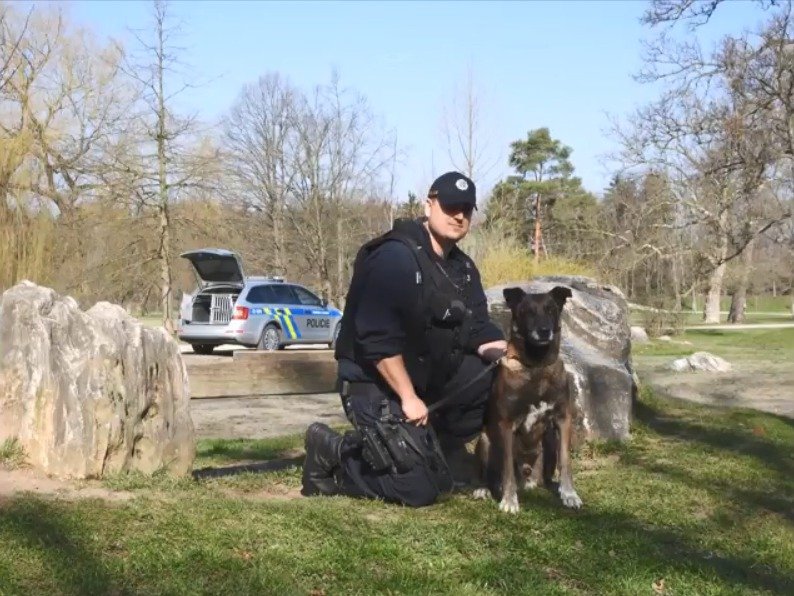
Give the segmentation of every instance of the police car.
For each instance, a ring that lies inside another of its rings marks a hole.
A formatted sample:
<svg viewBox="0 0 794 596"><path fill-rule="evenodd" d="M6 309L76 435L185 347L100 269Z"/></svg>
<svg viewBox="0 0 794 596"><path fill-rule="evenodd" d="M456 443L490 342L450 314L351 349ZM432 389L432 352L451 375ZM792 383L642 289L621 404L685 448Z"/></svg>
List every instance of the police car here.
<svg viewBox="0 0 794 596"><path fill-rule="evenodd" d="M199 354L210 354L217 345L234 343L269 351L281 349L286 345L327 343L333 349L339 332L342 313L301 285L289 283L278 277L245 277L238 254L227 250L209 248L186 252L180 255L191 262L197 276L198 288L193 294L185 294L182 299L178 329L179 339L192 345L193 351Z"/></svg>

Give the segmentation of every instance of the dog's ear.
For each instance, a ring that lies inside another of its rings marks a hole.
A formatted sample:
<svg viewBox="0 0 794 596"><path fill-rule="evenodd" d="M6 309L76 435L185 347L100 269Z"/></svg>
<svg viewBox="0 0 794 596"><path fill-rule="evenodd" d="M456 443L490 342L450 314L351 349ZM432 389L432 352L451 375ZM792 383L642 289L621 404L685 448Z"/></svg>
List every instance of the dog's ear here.
<svg viewBox="0 0 794 596"><path fill-rule="evenodd" d="M522 289L517 287L511 288L505 288L503 291L503 296L508 306L512 311L518 305L526 294Z"/></svg>
<svg viewBox="0 0 794 596"><path fill-rule="evenodd" d="M572 292L570 288L563 286L557 286L552 289L550 293L559 307L561 312L567 299L572 297Z"/></svg>

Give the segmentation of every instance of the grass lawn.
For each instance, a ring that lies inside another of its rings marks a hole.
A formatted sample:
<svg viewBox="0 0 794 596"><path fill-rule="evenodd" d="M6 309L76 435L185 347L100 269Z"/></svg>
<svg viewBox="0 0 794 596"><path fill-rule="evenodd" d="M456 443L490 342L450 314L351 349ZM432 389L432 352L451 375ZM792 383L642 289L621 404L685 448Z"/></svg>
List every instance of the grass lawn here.
<svg viewBox="0 0 794 596"><path fill-rule="evenodd" d="M727 359L748 360L760 359L768 362L779 363L794 362L794 328L783 328L781 329L749 329L740 331L726 330L690 329L669 342L655 341L643 344L633 344L632 349L633 357L641 359L647 356L686 356L698 351L708 351Z"/></svg>
<svg viewBox="0 0 794 596"><path fill-rule="evenodd" d="M638 402L632 440L626 444L596 443L581 448L575 460L577 486L586 506L579 512L566 511L545 489L523 496L521 513L513 517L499 512L493 502L480 502L459 494L429 508L416 510L342 498L305 499L297 496L301 461L298 436L266 441L201 441L195 468L206 470L199 480L132 476L111 479L107 486L132 492L136 498L124 502L93 500L70 501L21 496L0 503L0 594L369 594L373 593L526 594L705 594L792 593L794 566L794 420L748 411L714 409L658 398L645 391ZM242 462L265 461L258 470L213 477L206 469L229 472Z"/></svg>

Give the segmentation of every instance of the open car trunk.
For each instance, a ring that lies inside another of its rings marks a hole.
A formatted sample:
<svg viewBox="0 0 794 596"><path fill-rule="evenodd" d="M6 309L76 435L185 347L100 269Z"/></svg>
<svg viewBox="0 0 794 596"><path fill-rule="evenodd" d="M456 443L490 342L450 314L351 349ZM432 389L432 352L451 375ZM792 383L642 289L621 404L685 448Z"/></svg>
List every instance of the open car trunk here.
<svg viewBox="0 0 794 596"><path fill-rule="evenodd" d="M224 249L206 248L183 253L179 256L191 262L200 285L204 287L216 284L242 284L244 280L244 274L241 262L237 254Z"/></svg>
<svg viewBox="0 0 794 596"><path fill-rule="evenodd" d="M193 300L189 313L191 323L214 324L227 324L231 319L236 301L242 288L240 287L221 286L208 288L197 293Z"/></svg>

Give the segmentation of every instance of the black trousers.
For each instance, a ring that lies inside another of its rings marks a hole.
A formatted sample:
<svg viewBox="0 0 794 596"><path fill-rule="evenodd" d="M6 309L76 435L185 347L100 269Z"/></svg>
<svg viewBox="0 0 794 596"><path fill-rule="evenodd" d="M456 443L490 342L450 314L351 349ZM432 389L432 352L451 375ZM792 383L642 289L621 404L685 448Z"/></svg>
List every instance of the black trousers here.
<svg viewBox="0 0 794 596"><path fill-rule="evenodd" d="M361 443L354 433L347 433L342 448L342 464L338 480L340 491L350 496L381 499L414 507L430 505L444 492L450 488L449 468L434 469L429 465L420 464L404 474L391 470L379 472L373 471L361 456ZM427 445L439 439L444 445L462 444L476 437L481 431L493 374L488 372L431 415L431 428L417 426L406 422L405 427L418 444ZM389 411L398 416L404 415L396 398L385 395L374 385L355 385L348 397L343 396L343 405L348 416L356 426L371 426L380 416L384 397L388 400ZM428 406L471 382L488 365L476 356L467 354L458 370L444 387L423 397Z"/></svg>

